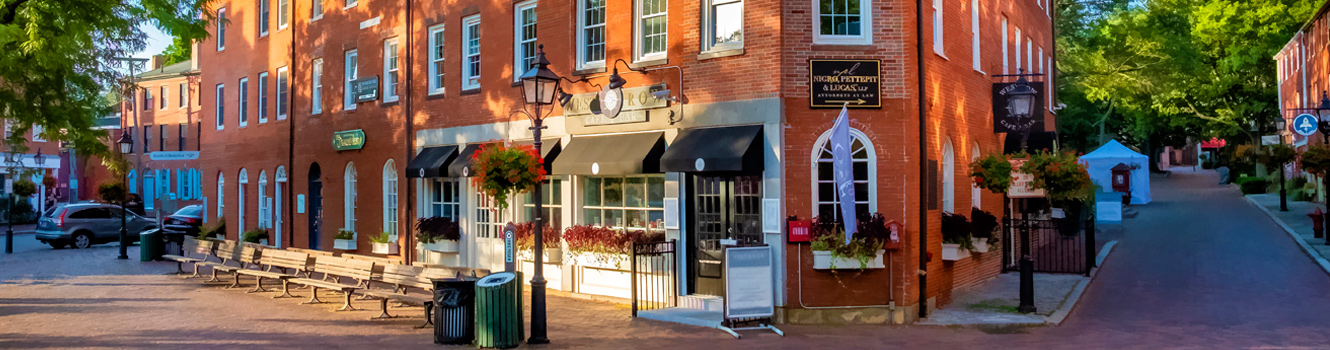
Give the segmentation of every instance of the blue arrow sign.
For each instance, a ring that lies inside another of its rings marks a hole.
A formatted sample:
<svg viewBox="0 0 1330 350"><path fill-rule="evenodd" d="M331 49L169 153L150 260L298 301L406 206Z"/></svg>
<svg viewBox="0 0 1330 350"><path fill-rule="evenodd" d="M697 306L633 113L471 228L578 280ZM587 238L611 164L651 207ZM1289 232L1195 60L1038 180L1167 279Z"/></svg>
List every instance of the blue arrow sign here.
<svg viewBox="0 0 1330 350"><path fill-rule="evenodd" d="M1314 134L1317 130L1318 121L1316 117L1310 114L1301 114L1296 117L1293 122L1292 127L1294 131L1301 135L1306 136Z"/></svg>

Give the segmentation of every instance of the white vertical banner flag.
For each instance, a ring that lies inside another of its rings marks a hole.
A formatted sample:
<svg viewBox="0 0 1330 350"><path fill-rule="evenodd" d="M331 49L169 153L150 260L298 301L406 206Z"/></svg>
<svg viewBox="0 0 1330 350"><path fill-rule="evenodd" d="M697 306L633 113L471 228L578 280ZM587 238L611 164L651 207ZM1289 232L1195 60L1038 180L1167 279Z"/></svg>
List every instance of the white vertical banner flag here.
<svg viewBox="0 0 1330 350"><path fill-rule="evenodd" d="M851 151L852 138L849 132L847 107L843 107L832 129L830 140L832 147L834 173L841 213L844 220L846 244L850 242L857 229L857 221L855 203L855 195L852 158Z"/></svg>

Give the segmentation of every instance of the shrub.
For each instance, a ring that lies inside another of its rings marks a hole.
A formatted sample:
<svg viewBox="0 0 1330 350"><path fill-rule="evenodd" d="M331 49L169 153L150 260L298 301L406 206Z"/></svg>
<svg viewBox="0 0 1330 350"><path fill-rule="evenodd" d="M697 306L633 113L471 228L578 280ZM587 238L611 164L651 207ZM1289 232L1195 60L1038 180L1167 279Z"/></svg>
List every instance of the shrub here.
<svg viewBox="0 0 1330 350"><path fill-rule="evenodd" d="M260 243L260 241L265 239L269 239L269 232L265 229L256 229L252 230L246 231L243 234L242 239L244 242L253 243Z"/></svg>
<svg viewBox="0 0 1330 350"><path fill-rule="evenodd" d="M21 180L13 181L11 186L12 192L15 196L22 198L29 197L36 193L36 184L30 180L26 179L19 179Z"/></svg>
<svg viewBox="0 0 1330 350"><path fill-rule="evenodd" d="M219 219L215 226L201 226L198 237L200 239L205 239L210 238L215 236L224 237L226 230L226 223L225 219Z"/></svg>
<svg viewBox="0 0 1330 350"><path fill-rule="evenodd" d="M451 240L456 241L460 239L460 231L457 222L447 217L429 217L418 219L416 225L416 237L418 242L426 244L430 244L440 240Z"/></svg>
<svg viewBox="0 0 1330 350"><path fill-rule="evenodd" d="M1258 194L1267 192L1270 182L1263 178L1255 177L1248 177L1244 176L1239 178L1235 183L1240 187L1242 194Z"/></svg>

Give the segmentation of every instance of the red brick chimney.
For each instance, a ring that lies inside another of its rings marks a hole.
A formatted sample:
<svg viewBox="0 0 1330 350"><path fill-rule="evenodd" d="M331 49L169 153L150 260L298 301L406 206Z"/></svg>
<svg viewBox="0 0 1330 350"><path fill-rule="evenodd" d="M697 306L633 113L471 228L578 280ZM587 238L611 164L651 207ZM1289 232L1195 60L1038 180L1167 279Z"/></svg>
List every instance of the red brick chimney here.
<svg viewBox="0 0 1330 350"><path fill-rule="evenodd" d="M160 69L164 64L166 60L166 55L153 55L150 60L151 70Z"/></svg>

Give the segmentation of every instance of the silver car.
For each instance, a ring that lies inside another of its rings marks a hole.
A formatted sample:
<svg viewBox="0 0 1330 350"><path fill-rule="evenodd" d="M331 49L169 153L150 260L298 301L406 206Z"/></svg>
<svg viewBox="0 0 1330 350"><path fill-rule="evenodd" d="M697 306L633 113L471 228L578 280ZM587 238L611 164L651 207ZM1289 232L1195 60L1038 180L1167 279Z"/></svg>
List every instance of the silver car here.
<svg viewBox="0 0 1330 350"><path fill-rule="evenodd" d="M120 206L97 203L80 203L78 204L59 204L45 212L39 220L35 235L38 240L57 249L63 248L67 245L80 249L87 248L94 244L113 242L118 242L121 226L121 216L124 212ZM154 221L129 212L124 222L132 242L138 241L138 233L157 227Z"/></svg>

